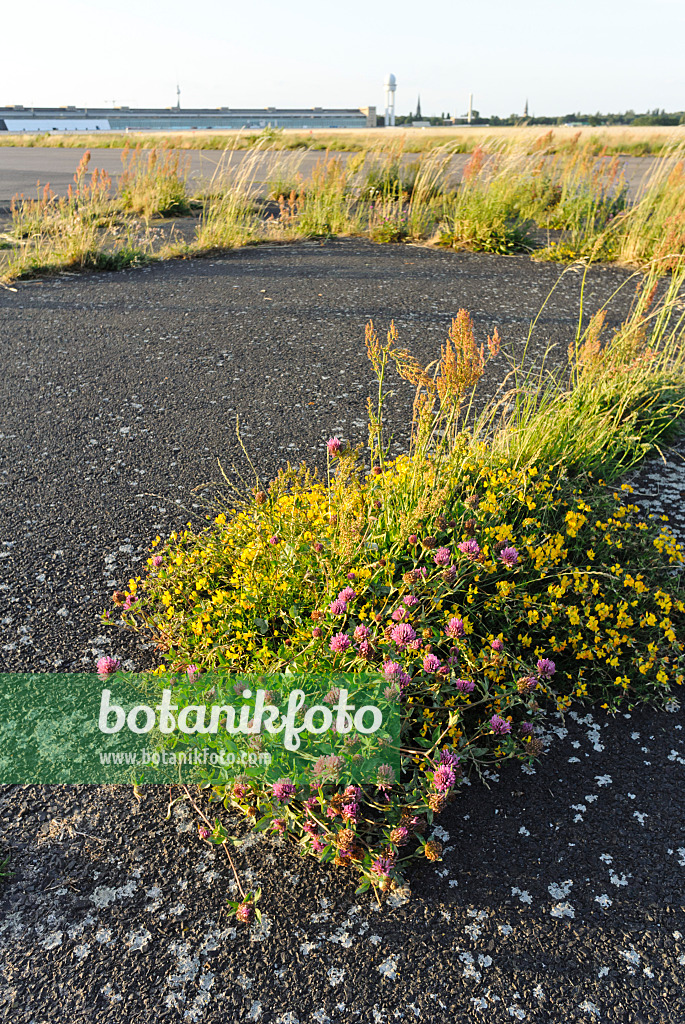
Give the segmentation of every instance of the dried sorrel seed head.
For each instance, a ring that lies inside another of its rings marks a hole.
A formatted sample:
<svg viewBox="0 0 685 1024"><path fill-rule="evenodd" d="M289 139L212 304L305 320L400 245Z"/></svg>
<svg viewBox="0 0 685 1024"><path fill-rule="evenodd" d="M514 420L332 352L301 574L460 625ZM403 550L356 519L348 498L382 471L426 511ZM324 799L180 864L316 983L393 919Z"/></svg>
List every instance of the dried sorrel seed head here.
<svg viewBox="0 0 685 1024"><path fill-rule="evenodd" d="M263 490L258 490L255 495L255 501L258 506L264 505L267 500L267 495Z"/></svg>
<svg viewBox="0 0 685 1024"><path fill-rule="evenodd" d="M373 476L377 476L382 474L382 470L380 466L374 466L371 471Z"/></svg>

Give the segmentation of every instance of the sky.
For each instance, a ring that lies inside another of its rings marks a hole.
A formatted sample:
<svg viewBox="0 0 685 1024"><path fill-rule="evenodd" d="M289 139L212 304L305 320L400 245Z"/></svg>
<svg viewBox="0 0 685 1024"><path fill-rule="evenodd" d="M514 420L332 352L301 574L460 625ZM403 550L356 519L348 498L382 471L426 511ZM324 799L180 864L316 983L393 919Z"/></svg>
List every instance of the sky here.
<svg viewBox="0 0 685 1024"><path fill-rule="evenodd" d="M293 4L264 0L205 0L196 7L185 0L121 0L106 5L95 0L32 0L28 27L26 10L17 5L4 18L6 38L22 42L4 46L0 69L0 105L168 107L175 103L178 80L182 107L356 107L371 105L384 109L383 80L390 71L397 77L396 113L414 111L419 93L423 115L464 114L472 91L474 108L483 116L521 114L527 98L530 113L537 116L653 109L685 110L685 0L504 0L407 2L296 0Z"/></svg>

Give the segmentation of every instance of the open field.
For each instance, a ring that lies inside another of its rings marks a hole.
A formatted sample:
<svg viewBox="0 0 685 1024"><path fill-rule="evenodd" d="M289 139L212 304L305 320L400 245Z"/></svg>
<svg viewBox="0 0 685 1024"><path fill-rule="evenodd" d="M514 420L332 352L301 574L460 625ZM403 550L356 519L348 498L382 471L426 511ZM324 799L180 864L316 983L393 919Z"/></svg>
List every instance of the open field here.
<svg viewBox="0 0 685 1024"><path fill-rule="evenodd" d="M266 130L261 133L241 131L198 131L82 134L18 134L0 133L0 146L76 148L118 148L139 144L145 148L164 146L182 149L202 149L249 148L267 139L274 148L364 152L394 143L400 137L407 152L418 153L447 145L455 152L470 153L474 148L492 143L533 147L540 137L551 135L550 146L553 151L563 151L578 137L596 152L637 156L658 155L666 148L685 139L685 126L669 127L630 127L620 126L569 128L561 126L549 129L541 126L511 127L448 126L428 129L397 128L313 130Z"/></svg>
<svg viewBox="0 0 685 1024"><path fill-rule="evenodd" d="M236 887L219 850L202 843L186 803L167 811L168 793L150 787L135 796L128 787L2 787L0 825L13 876L0 881L0 1008L16 1024L56 1019L112 1024L257 1020L274 1024L376 1024L402 1018L428 1024L599 1019L621 1024L668 1024L685 1018L682 984L685 920L681 894L685 844L682 816L683 711L658 712L648 707L608 716L601 708L549 715L541 733L547 750L533 769L513 762L459 790L434 833L444 844L441 863L422 862L412 876L411 897L393 892L380 910L370 893L355 895L357 880L348 870L330 870L262 832L234 854L243 880L262 889L262 925L241 926L226 916L225 899ZM16 282L16 292L0 291L2 442L0 453L0 665L12 671L92 670L98 657L111 652L138 668L155 660L146 638L104 627L98 616L113 590L140 571L155 536L205 521L208 500L222 484L217 458L236 482L233 465L252 482L234 431L238 413L247 450L265 480L292 458L325 468L327 437L364 441L366 397L375 393L364 347L364 324L371 318L382 332L393 317L401 339L423 364L436 356L460 307L472 311L478 341L499 327L504 347L484 371L485 397L492 397L510 369L504 353L522 358L531 322L549 296L526 354L529 364L564 367L577 330L583 272L527 259L348 240L321 240L237 250L200 261L172 261L128 272ZM683 442L676 442L664 461L642 466L635 496L647 509L670 514L682 538ZM635 283L622 267L591 267L584 281L584 327L621 284L606 325L618 326L630 308ZM414 388L394 376L387 425L394 435L391 455L407 450ZM242 820L232 814L229 825L242 833Z"/></svg>

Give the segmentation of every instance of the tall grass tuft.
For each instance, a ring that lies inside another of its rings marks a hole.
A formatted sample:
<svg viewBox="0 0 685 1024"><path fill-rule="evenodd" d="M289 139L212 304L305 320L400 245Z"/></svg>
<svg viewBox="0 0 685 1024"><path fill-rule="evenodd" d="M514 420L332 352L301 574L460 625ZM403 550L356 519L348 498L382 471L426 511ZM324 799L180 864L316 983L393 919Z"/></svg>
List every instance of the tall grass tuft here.
<svg viewBox="0 0 685 1024"><path fill-rule="evenodd" d="M173 217L187 215L191 211L187 189L188 159L182 161L179 153L167 148L163 149L155 147L147 153L138 146L132 150L126 146L122 153L122 173L119 179L118 188L124 210L143 217L148 220L154 217Z"/></svg>

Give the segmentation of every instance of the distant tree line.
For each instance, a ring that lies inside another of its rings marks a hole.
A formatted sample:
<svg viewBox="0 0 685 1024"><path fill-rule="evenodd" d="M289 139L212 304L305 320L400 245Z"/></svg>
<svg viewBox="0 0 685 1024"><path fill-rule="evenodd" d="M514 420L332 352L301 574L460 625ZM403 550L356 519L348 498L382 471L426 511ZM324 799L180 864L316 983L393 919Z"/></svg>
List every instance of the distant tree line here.
<svg viewBox="0 0 685 1024"><path fill-rule="evenodd" d="M479 125L502 126L538 125L543 126L559 126L567 124L596 126L607 125L648 126L672 126L685 125L685 111L669 112L657 108L640 114L630 109L623 113L591 114L575 112L555 117L540 117L511 114L507 117L500 117L493 115L489 117L481 117L479 111L473 110L471 123ZM440 116L423 116L421 120L435 126L450 124L467 124L467 117L452 118L449 113L444 113ZM414 113L396 116L396 125L410 125L418 119ZM378 118L378 125L384 125L384 119L381 114Z"/></svg>

